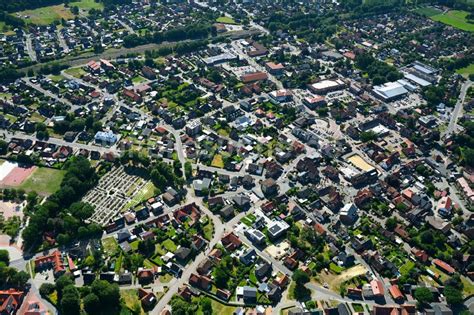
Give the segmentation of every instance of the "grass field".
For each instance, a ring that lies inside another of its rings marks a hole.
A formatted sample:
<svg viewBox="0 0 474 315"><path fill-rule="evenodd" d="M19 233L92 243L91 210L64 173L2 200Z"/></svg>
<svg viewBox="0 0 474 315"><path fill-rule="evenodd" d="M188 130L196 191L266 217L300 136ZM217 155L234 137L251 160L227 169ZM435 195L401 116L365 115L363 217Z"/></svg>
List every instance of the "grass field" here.
<svg viewBox="0 0 474 315"><path fill-rule="evenodd" d="M59 188L65 173L65 171L47 168L39 167L17 188L21 188L27 191L35 191L41 194L51 194L57 191Z"/></svg>
<svg viewBox="0 0 474 315"><path fill-rule="evenodd" d="M232 315L234 312L236 308L236 307L231 306L227 306L216 301L212 299L211 298L211 302L213 313L213 314L226 315Z"/></svg>
<svg viewBox="0 0 474 315"><path fill-rule="evenodd" d="M113 237L109 237L102 240L102 245L104 250L106 254L111 255L113 255L118 247L118 244L115 238Z"/></svg>
<svg viewBox="0 0 474 315"><path fill-rule="evenodd" d="M456 70L456 73L460 74L467 77L468 76L471 74L474 74L474 63L467 66L467 67Z"/></svg>
<svg viewBox="0 0 474 315"><path fill-rule="evenodd" d="M15 13L18 16L24 20L27 24L47 25L52 23L55 21L59 21L63 19L67 20L75 18L71 11L62 4L58 5L44 7L31 10L27 10Z"/></svg>
<svg viewBox="0 0 474 315"><path fill-rule="evenodd" d="M101 10L104 8L103 3L99 2L97 2L94 0L82 0L80 1L72 2L68 5L71 6L76 6L80 9L83 10L88 11L91 9Z"/></svg>
<svg viewBox="0 0 474 315"><path fill-rule="evenodd" d="M132 79L132 83L136 85L141 84L147 81L148 80L143 77L138 75L133 78Z"/></svg>
<svg viewBox="0 0 474 315"><path fill-rule="evenodd" d="M474 23L470 23L466 18L469 13L467 11L451 10L444 14L438 14L429 17L435 21L438 21L444 24L446 24L465 31L474 32Z"/></svg>
<svg viewBox="0 0 474 315"><path fill-rule="evenodd" d="M102 10L104 7L102 3L95 2L95 0L81 0L79 1L71 2L67 8L63 4L43 7L32 10L28 10L17 12L16 11L15 15L23 19L27 23L32 24L43 25L47 25L52 23L55 21L59 21L62 19L69 20L74 18L74 15L70 12L70 7L75 6L82 10L87 12L91 9L95 9Z"/></svg>
<svg viewBox="0 0 474 315"><path fill-rule="evenodd" d="M226 24L237 24L234 19L233 19L230 17L224 16L223 18L222 16L218 18L217 17L216 22Z"/></svg>
<svg viewBox="0 0 474 315"><path fill-rule="evenodd" d="M217 154L216 155L215 154L211 163L211 166L219 168L223 168L224 166L224 162L222 156L223 155Z"/></svg>
<svg viewBox="0 0 474 315"><path fill-rule="evenodd" d="M162 246L167 250L174 253L176 251L177 247L175 243L172 240L168 239L164 241L163 240Z"/></svg>
<svg viewBox="0 0 474 315"><path fill-rule="evenodd" d="M440 14L441 12L441 11L435 8L429 7L420 7L422 8L418 8L415 10L414 11L419 14L422 15L429 17Z"/></svg>
<svg viewBox="0 0 474 315"><path fill-rule="evenodd" d="M140 308L140 314L145 314L144 310L142 309L141 304L138 298L138 293L137 289L127 289L125 290L120 290L120 294L123 301L126 307L132 310Z"/></svg>
<svg viewBox="0 0 474 315"><path fill-rule="evenodd" d="M66 70L65 69L65 74L66 73L77 78L81 78L83 75L87 74L81 67L77 67L75 68L70 68Z"/></svg>

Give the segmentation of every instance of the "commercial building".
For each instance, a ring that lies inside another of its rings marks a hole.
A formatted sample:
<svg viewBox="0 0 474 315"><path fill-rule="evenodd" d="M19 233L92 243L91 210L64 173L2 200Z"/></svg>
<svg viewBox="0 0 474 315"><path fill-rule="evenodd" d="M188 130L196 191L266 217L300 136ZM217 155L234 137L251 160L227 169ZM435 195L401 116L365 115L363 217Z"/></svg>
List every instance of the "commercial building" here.
<svg viewBox="0 0 474 315"><path fill-rule="evenodd" d="M310 85L310 90L315 93L318 94L325 94L334 91L340 90L346 87L345 82L340 79L336 79L334 80L323 80L314 84Z"/></svg>
<svg viewBox="0 0 474 315"><path fill-rule="evenodd" d="M376 86L373 87L373 92L375 96L383 100L388 102L391 101L398 99L404 96L408 93L408 91L403 85L398 82L390 82L382 85Z"/></svg>
<svg viewBox="0 0 474 315"><path fill-rule="evenodd" d="M234 60L238 59L237 58L237 56L231 53L224 53L218 55L205 58L203 60L206 65L210 66L226 62Z"/></svg>

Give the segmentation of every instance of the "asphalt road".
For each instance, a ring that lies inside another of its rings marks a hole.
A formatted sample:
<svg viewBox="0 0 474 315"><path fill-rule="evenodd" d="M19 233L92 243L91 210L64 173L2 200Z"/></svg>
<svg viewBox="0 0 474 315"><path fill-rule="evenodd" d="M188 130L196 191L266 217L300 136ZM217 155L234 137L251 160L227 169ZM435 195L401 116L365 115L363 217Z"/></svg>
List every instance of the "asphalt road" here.
<svg viewBox="0 0 474 315"><path fill-rule="evenodd" d="M450 121L448 127L445 132L443 136L448 136L452 134L454 131L459 117L462 111L465 99L467 92L468 88L472 86L473 82L469 80L468 80L462 85L459 97L455 107L452 113Z"/></svg>

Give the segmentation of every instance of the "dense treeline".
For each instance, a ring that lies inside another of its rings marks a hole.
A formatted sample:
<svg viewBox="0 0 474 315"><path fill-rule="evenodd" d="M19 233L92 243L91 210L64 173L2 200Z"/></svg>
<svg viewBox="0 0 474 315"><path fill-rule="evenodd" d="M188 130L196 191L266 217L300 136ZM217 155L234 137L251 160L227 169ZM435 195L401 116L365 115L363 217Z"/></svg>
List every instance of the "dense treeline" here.
<svg viewBox="0 0 474 315"><path fill-rule="evenodd" d="M167 41L169 42L173 42L192 39L200 39L207 38L211 32L211 28L209 25L199 24L193 24L188 26L187 26L169 30L165 32L148 33L144 36L140 36L133 34L124 37L124 46L128 48L146 44L150 43L154 43L159 44Z"/></svg>
<svg viewBox="0 0 474 315"><path fill-rule="evenodd" d="M95 224L86 224L85 220L93 214L94 210L90 205L81 202L77 202L86 192L96 184L97 180L97 176L89 161L82 157L75 157L66 162L64 167L66 173L62 182L60 189L48 198L46 202L37 206L30 216L30 220L22 235L25 242L26 248L36 248L46 232L50 233L52 237L55 237L59 245L64 245L75 239L88 237L101 232L101 227Z"/></svg>
<svg viewBox="0 0 474 315"><path fill-rule="evenodd" d="M10 67L6 67L4 68L0 68L0 83L3 84L7 84L13 82L17 79L23 76L24 75L20 72Z"/></svg>
<svg viewBox="0 0 474 315"><path fill-rule="evenodd" d="M392 82L402 78L403 76L395 67L391 66L384 62L378 60L368 53L364 53L356 56L356 65L361 69L367 73L369 77L372 81L373 85L379 85L388 82Z"/></svg>
<svg viewBox="0 0 474 315"><path fill-rule="evenodd" d="M0 10L9 12L13 12L20 11L28 9L33 9L51 5L56 5L64 2L64 0L14 0L16 1L8 0L0 0Z"/></svg>
<svg viewBox="0 0 474 315"><path fill-rule="evenodd" d="M25 22L21 19L6 12L0 10L0 21L6 22L5 23L5 24L13 27L14 28L21 27L25 26Z"/></svg>

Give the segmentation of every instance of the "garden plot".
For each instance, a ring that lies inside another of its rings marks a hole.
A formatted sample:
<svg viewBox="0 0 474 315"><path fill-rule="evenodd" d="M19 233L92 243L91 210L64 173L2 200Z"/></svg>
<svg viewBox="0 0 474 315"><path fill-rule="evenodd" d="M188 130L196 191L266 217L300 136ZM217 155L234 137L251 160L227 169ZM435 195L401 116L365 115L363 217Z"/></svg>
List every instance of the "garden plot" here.
<svg viewBox="0 0 474 315"><path fill-rule="evenodd" d="M147 180L144 179L144 175L142 170L120 167L119 168L115 168L100 179L98 185L83 198L83 201L89 203L95 207L95 212L91 218L92 221L101 225L104 225L108 223L110 219L114 219L121 211L132 200L134 195L141 191L147 184Z"/></svg>

